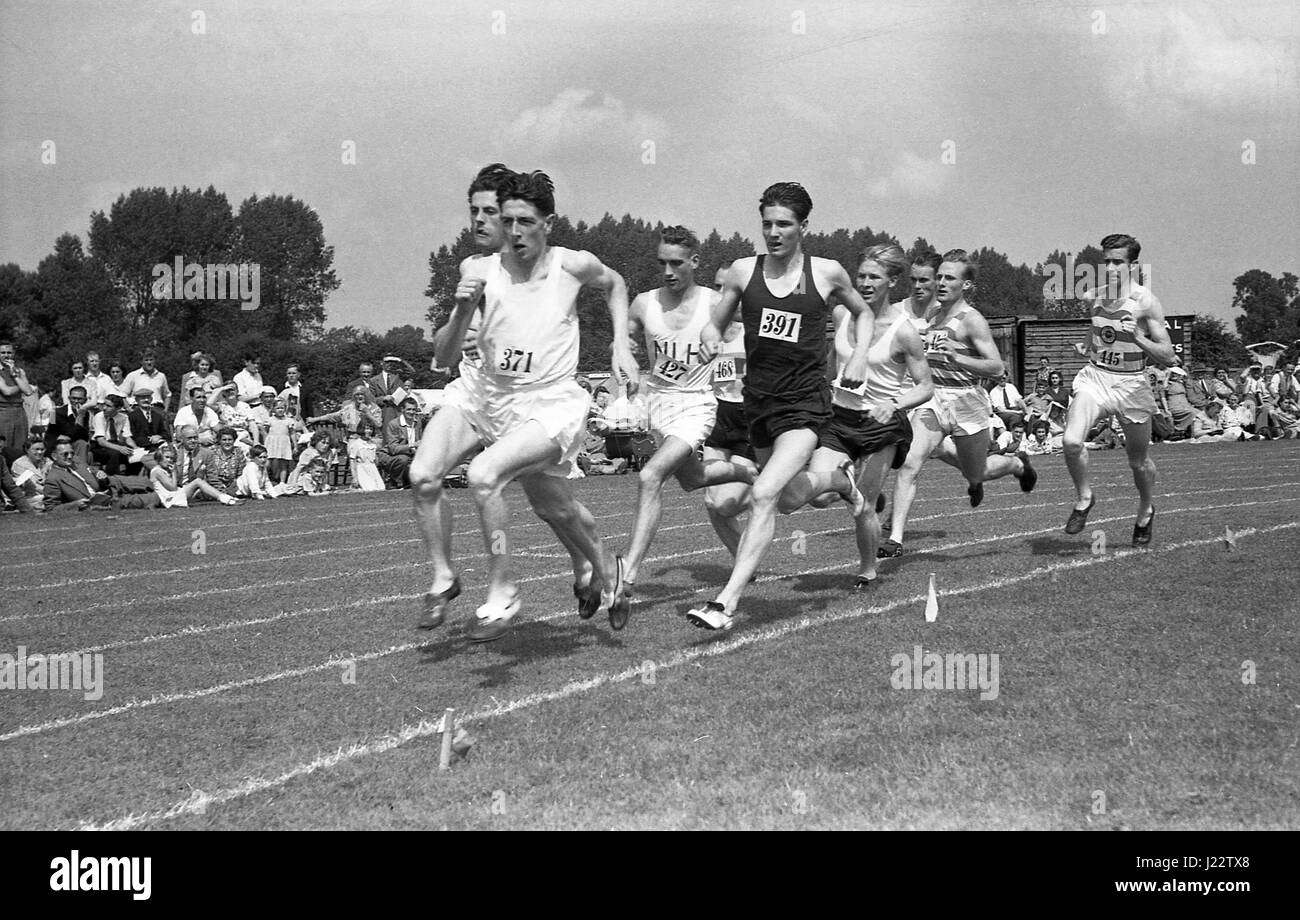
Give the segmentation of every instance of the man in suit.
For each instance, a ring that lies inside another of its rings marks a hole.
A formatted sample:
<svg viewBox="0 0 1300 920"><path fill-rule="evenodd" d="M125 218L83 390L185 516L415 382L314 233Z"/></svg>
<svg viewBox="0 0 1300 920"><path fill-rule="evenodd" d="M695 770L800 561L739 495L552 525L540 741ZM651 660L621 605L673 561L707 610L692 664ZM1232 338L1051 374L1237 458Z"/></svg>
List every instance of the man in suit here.
<svg viewBox="0 0 1300 920"><path fill-rule="evenodd" d="M61 439L56 444L52 459L53 465L46 474L44 493L44 508L46 512L94 509L124 510L153 508L161 504L156 494L125 494L125 490L130 487L127 481L136 477L112 477L93 471L86 464L75 462L71 442Z"/></svg>
<svg viewBox="0 0 1300 920"><path fill-rule="evenodd" d="M408 470L423 433L424 426L421 420L418 401L413 397L409 397L400 404L401 414L384 425L382 446L377 455L376 464L391 488L404 488L410 485Z"/></svg>
<svg viewBox="0 0 1300 920"><path fill-rule="evenodd" d="M284 389L279 393L279 397L285 400L287 406L291 398L297 401L297 413L299 418L306 419L314 414L314 396L308 387L302 383L299 365L293 364L286 369L286 378Z"/></svg>
<svg viewBox="0 0 1300 920"><path fill-rule="evenodd" d="M374 368L372 362L362 362L359 366L358 373L358 377L352 379L348 384L344 392L348 394L354 393L358 386L364 386L370 393L372 399L378 398L371 385L371 382L374 377Z"/></svg>
<svg viewBox="0 0 1300 920"><path fill-rule="evenodd" d="M392 395L402 387L402 360L394 355L388 355L383 360L383 370L369 381L371 389L382 411L383 426L386 430L388 425L401 414L400 407L396 403Z"/></svg>
<svg viewBox="0 0 1300 920"><path fill-rule="evenodd" d="M66 438L72 443L74 457L79 464L86 464L90 436L89 431L89 419L90 415L88 391L84 386L75 386L69 389L68 406L59 407L45 433L46 451L48 456L53 457L54 447L60 437Z"/></svg>
<svg viewBox="0 0 1300 920"><path fill-rule="evenodd" d="M177 455L175 482L179 489L199 478L209 480L208 472L215 463L215 456L210 448L201 446L197 427L190 424L179 429L177 433L180 444ZM203 494L196 493L195 499Z"/></svg>
<svg viewBox="0 0 1300 920"><path fill-rule="evenodd" d="M146 387L136 388L134 393L135 405L126 415L137 444L152 451L172 440L171 426L159 404L153 401L154 397L152 390Z"/></svg>
<svg viewBox="0 0 1300 920"><path fill-rule="evenodd" d="M110 476L125 472L128 476L142 471L139 463L129 463L130 457L137 447L133 431L124 411L125 399L117 394L110 394L105 398L104 409L92 418L90 427L91 441L90 453L95 462Z"/></svg>

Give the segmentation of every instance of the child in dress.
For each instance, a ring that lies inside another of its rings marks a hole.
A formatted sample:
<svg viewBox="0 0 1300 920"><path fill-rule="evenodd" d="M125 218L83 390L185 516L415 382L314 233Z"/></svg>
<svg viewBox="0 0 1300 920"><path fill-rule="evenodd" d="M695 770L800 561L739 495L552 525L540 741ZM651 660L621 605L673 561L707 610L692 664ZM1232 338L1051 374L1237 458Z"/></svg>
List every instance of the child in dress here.
<svg viewBox="0 0 1300 920"><path fill-rule="evenodd" d="M347 444L347 453L350 460L353 479L356 487L363 491L382 491L386 488L382 477L377 468L376 462L377 446L374 439L377 429L373 422L368 418L362 418L358 423L357 430L349 438Z"/></svg>
<svg viewBox="0 0 1300 920"><path fill-rule="evenodd" d="M187 507L196 494L200 494L228 505L235 505L243 503L233 496L223 493L200 476L182 488L178 486L175 480L176 451L173 445L165 443L156 450L153 456L157 464L150 472L150 480L163 508Z"/></svg>
<svg viewBox="0 0 1300 920"><path fill-rule="evenodd" d="M273 482L283 485L289 477L293 464L294 431L300 424L297 419L288 417L286 404L283 399L276 399L265 439L265 446L268 459L268 478Z"/></svg>
<svg viewBox="0 0 1300 920"><path fill-rule="evenodd" d="M267 451L264 446L258 445L251 448L249 452L249 459L236 483L236 493L239 497L252 498L258 500L274 498L279 494L279 486L269 481L267 471L268 462Z"/></svg>

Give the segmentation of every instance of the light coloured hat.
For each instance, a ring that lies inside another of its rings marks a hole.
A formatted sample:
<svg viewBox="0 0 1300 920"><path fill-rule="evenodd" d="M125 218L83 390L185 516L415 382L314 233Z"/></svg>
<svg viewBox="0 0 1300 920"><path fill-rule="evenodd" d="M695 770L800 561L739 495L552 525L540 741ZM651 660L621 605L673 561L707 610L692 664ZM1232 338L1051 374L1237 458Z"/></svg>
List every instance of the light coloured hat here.
<svg viewBox="0 0 1300 920"><path fill-rule="evenodd" d="M138 387L134 390L132 395L137 398L152 396L154 391L150 387Z"/></svg>

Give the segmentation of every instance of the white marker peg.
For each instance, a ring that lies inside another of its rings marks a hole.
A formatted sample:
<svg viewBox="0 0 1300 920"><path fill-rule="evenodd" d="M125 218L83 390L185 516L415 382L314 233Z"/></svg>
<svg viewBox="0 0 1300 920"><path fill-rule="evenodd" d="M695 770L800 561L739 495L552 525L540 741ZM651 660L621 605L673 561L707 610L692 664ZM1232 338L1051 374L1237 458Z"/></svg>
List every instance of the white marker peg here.
<svg viewBox="0 0 1300 920"><path fill-rule="evenodd" d="M926 622L936 622L938 614L938 605L934 573L930 573L928 589L925 613Z"/></svg>

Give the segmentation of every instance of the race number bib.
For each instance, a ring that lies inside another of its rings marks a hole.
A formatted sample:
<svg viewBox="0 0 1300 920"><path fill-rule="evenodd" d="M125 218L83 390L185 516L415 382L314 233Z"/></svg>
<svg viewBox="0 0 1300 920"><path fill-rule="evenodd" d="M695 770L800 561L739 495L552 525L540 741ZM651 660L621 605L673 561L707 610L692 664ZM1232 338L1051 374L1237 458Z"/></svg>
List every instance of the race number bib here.
<svg viewBox="0 0 1300 920"><path fill-rule="evenodd" d="M738 380L743 372L745 358L734 356L717 357L714 364L713 381L720 383L733 382Z"/></svg>
<svg viewBox="0 0 1300 920"><path fill-rule="evenodd" d="M654 366L653 375L669 383L678 384L685 377L689 370L688 366L669 358L663 358Z"/></svg>
<svg viewBox="0 0 1300 920"><path fill-rule="evenodd" d="M500 358L495 368L496 375L518 378L522 378L530 375L534 352L512 347L501 348Z"/></svg>
<svg viewBox="0 0 1300 920"><path fill-rule="evenodd" d="M762 337L797 344L802 316L799 314L765 308L761 312L760 324L758 334Z"/></svg>
<svg viewBox="0 0 1300 920"><path fill-rule="evenodd" d="M482 367L482 356L476 344L463 349L462 354L462 359L465 363L477 367Z"/></svg>
<svg viewBox="0 0 1300 920"><path fill-rule="evenodd" d="M948 339L948 331L945 329L940 329L927 332L925 338L925 353L939 353L944 351L943 345Z"/></svg>
<svg viewBox="0 0 1300 920"><path fill-rule="evenodd" d="M1123 357L1120 352L1109 350L1102 350L1097 353L1097 363L1106 367L1120 367L1123 363Z"/></svg>

